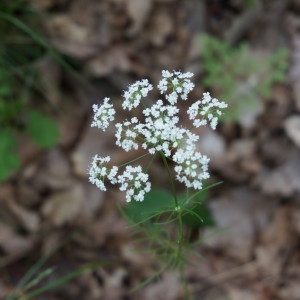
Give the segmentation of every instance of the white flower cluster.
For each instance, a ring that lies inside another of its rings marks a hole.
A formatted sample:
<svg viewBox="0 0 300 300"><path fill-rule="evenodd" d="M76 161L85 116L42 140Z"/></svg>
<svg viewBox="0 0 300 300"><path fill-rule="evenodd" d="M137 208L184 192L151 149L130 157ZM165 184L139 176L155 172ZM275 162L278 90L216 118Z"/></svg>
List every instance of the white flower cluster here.
<svg viewBox="0 0 300 300"><path fill-rule="evenodd" d="M125 100L121 106L125 109L131 110L132 108L136 108L140 103L142 97L146 97L148 94L153 88L153 86L149 83L147 79L140 80L133 84L129 87L128 91L127 92L126 90L123 96Z"/></svg>
<svg viewBox="0 0 300 300"><path fill-rule="evenodd" d="M143 201L145 193L149 192L151 188L151 184L148 180L148 174L143 173L142 171L142 167L140 166L133 167L129 165L128 165L122 175L119 175L117 180L121 185L120 190L122 191L126 191L126 201L130 203L131 199L138 201Z"/></svg>
<svg viewBox="0 0 300 300"><path fill-rule="evenodd" d="M144 105L142 122L135 117L116 124L116 145L127 151L137 150L140 146L153 155L157 153L164 156L175 163L174 170L176 174L176 179L190 188L201 189L203 180L209 178L208 166L209 158L196 151L196 143L200 137L190 130L178 125L180 120L178 114L180 109L176 106L178 99L187 100L188 93L195 87L190 80L192 73L162 71L162 78L157 87L168 103L166 105L163 100L159 99L150 107ZM127 164L122 175L118 175L118 167L106 167L111 158L107 157L102 158L96 155L93 159L89 173L91 182L95 184L102 190L107 190L104 183L105 179L112 184L120 183L120 191L126 191L126 202L133 200L143 201L145 193L150 191L151 185L147 174L143 173L141 166L132 166ZM187 113L195 128L196 127L209 124L215 130L222 109L228 106L225 103L211 97L209 93L204 93L202 99L197 101L188 108ZM123 108L130 110L138 106L154 87L145 79L132 84L124 94ZM94 105L94 122L91 124L104 130L108 127L108 122L113 120L115 112L107 97L100 107Z"/></svg>
<svg viewBox="0 0 300 300"><path fill-rule="evenodd" d="M173 160L177 163L174 169L176 173L176 179L180 182L184 183L188 188L202 189L202 181L209 178L208 168L209 158L201 153L191 150L184 149L179 149L173 156Z"/></svg>
<svg viewBox="0 0 300 300"><path fill-rule="evenodd" d="M105 191L106 191L106 188L104 184L104 181L106 178L113 184L117 183L116 176L118 171L118 167L115 166L111 168L109 168L105 165L111 160L109 156L101 158L100 156L96 155L93 158L89 172L89 181L97 186L100 190Z"/></svg>
<svg viewBox="0 0 300 300"><path fill-rule="evenodd" d="M180 110L176 107L168 105L164 105L162 100L158 100L151 108L147 108L142 111L145 117L145 123L139 127L140 133L143 141L142 147L148 150L150 154L154 154L156 152L162 151L166 156L170 156L171 153L170 150L177 145L175 145L178 127L176 125L180 119L176 115Z"/></svg>
<svg viewBox="0 0 300 300"><path fill-rule="evenodd" d="M226 108L227 106L226 102L221 102L217 99L215 98L211 98L210 93L208 92L203 94L203 98L202 99L197 101L191 105L187 112L188 113L191 120L194 120L192 124L196 127L199 127L205 125L209 122L211 127L211 128L215 130L218 121L218 117L222 114L221 109Z"/></svg>
<svg viewBox="0 0 300 300"><path fill-rule="evenodd" d="M104 181L109 181L112 185L117 183L121 185L120 188L121 191L126 191L126 201L129 202L133 199L137 201L143 201L145 193L149 192L151 188L151 184L148 180L148 174L143 173L141 166L131 167L133 166L128 165L122 175L117 175L118 167L114 166L111 168L107 167L107 163L111 160L109 156L101 158L100 156L96 155L93 158L89 172L89 181L97 186L100 190L105 191L107 190Z"/></svg>
<svg viewBox="0 0 300 300"><path fill-rule="evenodd" d="M117 139L116 141L116 145L122 148L126 151L130 151L132 149L138 150L138 144L136 140L139 132L137 128L138 126L138 120L135 116L131 120L131 121L126 121L122 124L123 123L118 123L115 125L117 130L115 135Z"/></svg>
<svg viewBox="0 0 300 300"><path fill-rule="evenodd" d="M114 120L115 111L112 104L108 103L110 99L106 97L103 104L99 106L95 104L93 105L94 117L91 127L97 127L103 130L104 132L109 125L109 121L110 122Z"/></svg>
<svg viewBox="0 0 300 300"><path fill-rule="evenodd" d="M193 90L194 86L194 85L190 80L190 79L193 75L193 73L189 72L183 73L176 71L172 73L168 71L164 70L163 72L162 70L162 75L163 79L159 82L158 86L157 86L161 93L161 94L165 94L165 98L173 105L177 103L178 97L180 96L182 100L187 100L187 96L189 92ZM167 93L169 89L170 93Z"/></svg>

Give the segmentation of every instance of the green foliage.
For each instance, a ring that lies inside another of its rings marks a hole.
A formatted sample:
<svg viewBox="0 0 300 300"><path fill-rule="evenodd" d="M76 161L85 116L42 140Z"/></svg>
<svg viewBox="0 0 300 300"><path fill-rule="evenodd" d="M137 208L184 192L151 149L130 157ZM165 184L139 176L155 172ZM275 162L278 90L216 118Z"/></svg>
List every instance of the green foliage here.
<svg viewBox="0 0 300 300"><path fill-rule="evenodd" d="M51 119L45 115L37 111L29 111L28 114L28 120L26 130L30 135L37 145L43 148L48 148L53 146L56 142L59 136L58 129L55 122Z"/></svg>
<svg viewBox="0 0 300 300"><path fill-rule="evenodd" d="M11 171L16 169L20 166L20 162L14 151L15 149L16 143L15 139L11 133L9 129L4 129L0 130L0 142L1 140L0 147L0 181L5 180L9 175Z"/></svg>
<svg viewBox="0 0 300 300"><path fill-rule="evenodd" d="M216 225L210 211L205 202L208 200L208 194L206 191L202 191L204 192L198 194L193 201L193 202L188 204L186 208L186 213L183 214L182 219L184 225L191 228L198 228ZM185 198L184 196L183 199Z"/></svg>
<svg viewBox="0 0 300 300"><path fill-rule="evenodd" d="M253 7L255 4L256 0L244 0L244 4L248 7Z"/></svg>
<svg viewBox="0 0 300 300"><path fill-rule="evenodd" d="M153 189L145 195L144 201L140 202L133 201L128 204L126 208L121 210L124 216L135 230L134 234L138 234L139 239L135 241L148 243L147 251L164 262L164 266L147 279L135 287L132 292L136 291L153 280L158 279L163 271L167 268L174 268L180 270L183 280L185 299L189 299L187 286L184 275L185 265L189 263L187 257L188 253L200 255L193 250L194 243L190 241L188 232L192 233L191 229L215 225L211 214L204 202L209 198L206 190L220 183L218 183L207 187L191 195L187 192L181 195L177 199L175 194L162 189ZM175 240L171 239L174 234L178 236ZM175 227L170 224L176 224ZM139 237L142 232L142 238Z"/></svg>
<svg viewBox="0 0 300 300"><path fill-rule="evenodd" d="M41 269L45 264L61 247L65 245L70 241L72 237L79 233L74 232L69 236L65 238L62 242L58 244L54 247L47 253L37 260L31 267L24 275L18 283L11 293L5 300L25 300L36 299L35 297L39 295L43 294L48 291L52 291L61 285L65 284L70 281L84 273L88 271L91 271L108 264L110 262L98 262L86 265L67 274L51 281L50 276L55 277L55 268L50 267L43 270ZM48 282L42 283L48 278Z"/></svg>
<svg viewBox="0 0 300 300"><path fill-rule="evenodd" d="M18 1L2 1L0 4L0 115L0 136L1 140L0 151L0 181L4 180L15 170L20 166L19 159L16 154L17 146L17 135L27 132L37 145L43 148L47 148L53 146L58 138L58 132L57 125L48 117L39 111L33 111L29 108L34 105L31 99L44 97L38 82L38 72L36 66L36 62L46 54L48 50L45 43L35 31L30 28L27 24L37 27L37 14L30 10L26 0L20 0Z"/></svg>
<svg viewBox="0 0 300 300"><path fill-rule="evenodd" d="M250 50L249 46L245 43L241 44L235 48L231 47L227 42L208 35L202 35L198 38L201 45L201 56L203 60L202 65L204 73L204 77L203 84L208 88L212 89L217 93L217 97L225 101L230 107L222 117L222 122L233 121L241 122L247 110L259 111L261 104L261 99L270 97L272 85L277 82L283 82L285 79L285 72L288 66L287 58L288 54L286 49L280 48L272 54L266 55L261 55Z"/></svg>
<svg viewBox="0 0 300 300"><path fill-rule="evenodd" d="M36 290L30 290L38 284L44 279L48 277L53 273L54 269L52 268L47 269L38 274L36 278L35 278L31 281L25 286L23 287L22 292L24 292L28 293L24 296L22 296L17 298L11 298L12 300L16 299L21 300L26 300L35 299L34 297L45 293L45 292L54 290L61 285L62 285L72 280L86 272L94 270L104 265L104 263L93 263L80 268L47 284L39 288L34 289Z"/></svg>
<svg viewBox="0 0 300 300"><path fill-rule="evenodd" d="M134 222L142 222L151 219L158 214L160 215L163 211L170 209L174 203L172 194L165 190L161 189L153 189L145 195L144 201L141 202L133 201L128 204L125 212L129 219Z"/></svg>
<svg viewBox="0 0 300 300"><path fill-rule="evenodd" d="M172 194L166 190L162 189L153 189L145 195L144 201L140 202L133 201L128 204L124 212L126 216L133 224L142 223L149 221L153 224L164 214L168 214L175 218L176 212L176 208L174 211L174 198ZM183 224L191 228L197 228L214 225L214 222L210 212L204 202L208 199L208 195L205 191L200 193L191 201L186 201L186 195L182 194L179 198L179 203L182 208L182 216ZM167 218L167 224L169 219L171 220L171 218Z"/></svg>

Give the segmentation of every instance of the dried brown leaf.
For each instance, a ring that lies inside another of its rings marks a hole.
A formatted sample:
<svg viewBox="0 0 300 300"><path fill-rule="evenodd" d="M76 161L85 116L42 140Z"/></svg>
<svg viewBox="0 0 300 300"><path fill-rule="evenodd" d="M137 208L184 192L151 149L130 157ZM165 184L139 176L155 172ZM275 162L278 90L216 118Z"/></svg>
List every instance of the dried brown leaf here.
<svg viewBox="0 0 300 300"><path fill-rule="evenodd" d="M84 191L82 185L76 183L71 189L61 192L56 193L48 198L42 208L42 212L45 217L53 224L57 226L60 226L67 223L71 222L75 222L75 219L79 217L84 203Z"/></svg>
<svg viewBox="0 0 300 300"><path fill-rule="evenodd" d="M208 203L217 226L211 229L206 229L203 236L209 236L205 241L205 243L211 246L220 248L226 252L245 261L249 260L256 231L263 228L267 223L270 215L274 209L274 203L265 201L263 197L258 193L246 187L240 187L227 194L222 195L219 199L212 200ZM221 229L225 229L221 233L210 236L209 235Z"/></svg>
<svg viewBox="0 0 300 300"><path fill-rule="evenodd" d="M299 147L300 147L300 115L293 115L295 116L291 116L286 119L284 125L286 132L289 138Z"/></svg>
<svg viewBox="0 0 300 300"><path fill-rule="evenodd" d="M40 225L40 218L38 214L37 213L22 206L18 203L14 201L10 201L6 203L8 207L13 214L18 220L25 229L32 232L35 232L39 229Z"/></svg>
<svg viewBox="0 0 300 300"><path fill-rule="evenodd" d="M270 171L265 171L260 177L258 181L261 186L264 193L273 195L276 194L282 196L291 196L296 192L300 192L300 184L299 186L300 178L300 156L298 151L297 151L287 159L289 160L274 170Z"/></svg>
<svg viewBox="0 0 300 300"><path fill-rule="evenodd" d="M147 20L153 4L153 0L128 0L127 2L126 0L127 7L127 11L133 23L132 24L130 28L128 29L127 34L131 37L137 34L143 27L143 26Z"/></svg>

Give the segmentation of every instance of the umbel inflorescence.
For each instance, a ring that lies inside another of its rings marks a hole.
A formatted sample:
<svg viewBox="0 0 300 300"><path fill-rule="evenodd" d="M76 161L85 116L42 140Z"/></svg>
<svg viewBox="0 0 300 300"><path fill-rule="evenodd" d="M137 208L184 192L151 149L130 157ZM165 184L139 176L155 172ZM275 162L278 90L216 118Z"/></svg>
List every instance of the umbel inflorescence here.
<svg viewBox="0 0 300 300"><path fill-rule="evenodd" d="M208 166L209 158L196 150L196 146L199 136L193 133L191 129L185 128L179 124L180 120L178 115L179 111L177 104L180 100L187 101L189 93L193 90L194 86L190 79L194 74L189 72L183 73L177 71L171 72L162 70L162 78L157 86L164 99L159 99L150 107L146 106L143 100L153 88L146 78L133 84L123 94L124 101L121 106L125 110L131 110L143 104L142 121L135 117L120 123L115 123L116 133L116 145L127 151L136 150L141 147L151 155L159 155L163 156L173 163L177 181L185 184L187 188L201 189L203 180L209 178ZM126 202L133 200L143 201L145 193L149 192L151 188L148 174L143 172L142 166L126 164L121 168L117 166L107 166L111 158L94 155L89 171L89 181L97 186L100 190L106 191L105 182L120 185L120 190L126 192ZM213 98L206 92L201 99L191 104L187 111L192 128L208 125L215 129L222 109L228 107L225 103ZM94 117L91 126L101 128L104 132L114 119L116 112L108 97L101 105L93 105Z"/></svg>

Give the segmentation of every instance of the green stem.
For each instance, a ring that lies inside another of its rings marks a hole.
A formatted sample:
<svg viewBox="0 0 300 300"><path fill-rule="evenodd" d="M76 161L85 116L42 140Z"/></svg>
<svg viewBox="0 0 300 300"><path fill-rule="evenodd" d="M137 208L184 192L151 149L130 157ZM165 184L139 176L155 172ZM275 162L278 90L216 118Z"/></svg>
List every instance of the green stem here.
<svg viewBox="0 0 300 300"><path fill-rule="evenodd" d="M180 271L181 279L183 283L183 287L184 297L185 300L189 300L190 298L190 294L188 288L188 284L186 274L185 276L184 262L182 262L180 266Z"/></svg>
<svg viewBox="0 0 300 300"><path fill-rule="evenodd" d="M144 157L150 154L148 153L146 153L142 155L129 161L118 166L120 168L127 165L139 160Z"/></svg>
<svg viewBox="0 0 300 300"><path fill-rule="evenodd" d="M181 277L183 282L184 296L185 299L189 299L189 294L187 280L185 274L184 267L184 263L182 259L183 239L184 241L183 230L182 211L177 197L176 190L175 186L167 160L164 154L161 151L161 156L165 167L167 171L168 176L172 191L174 198L175 208L177 212L177 218L179 227L178 231L177 246L178 244L176 255L176 260L177 266L179 263L179 269Z"/></svg>
<svg viewBox="0 0 300 300"><path fill-rule="evenodd" d="M178 201L175 187L174 182L172 179L172 177L170 169L166 158L164 154L162 152L160 153L165 167L167 171L168 175L169 182L171 186L172 192L174 197L175 205L176 208L179 208L179 204Z"/></svg>

